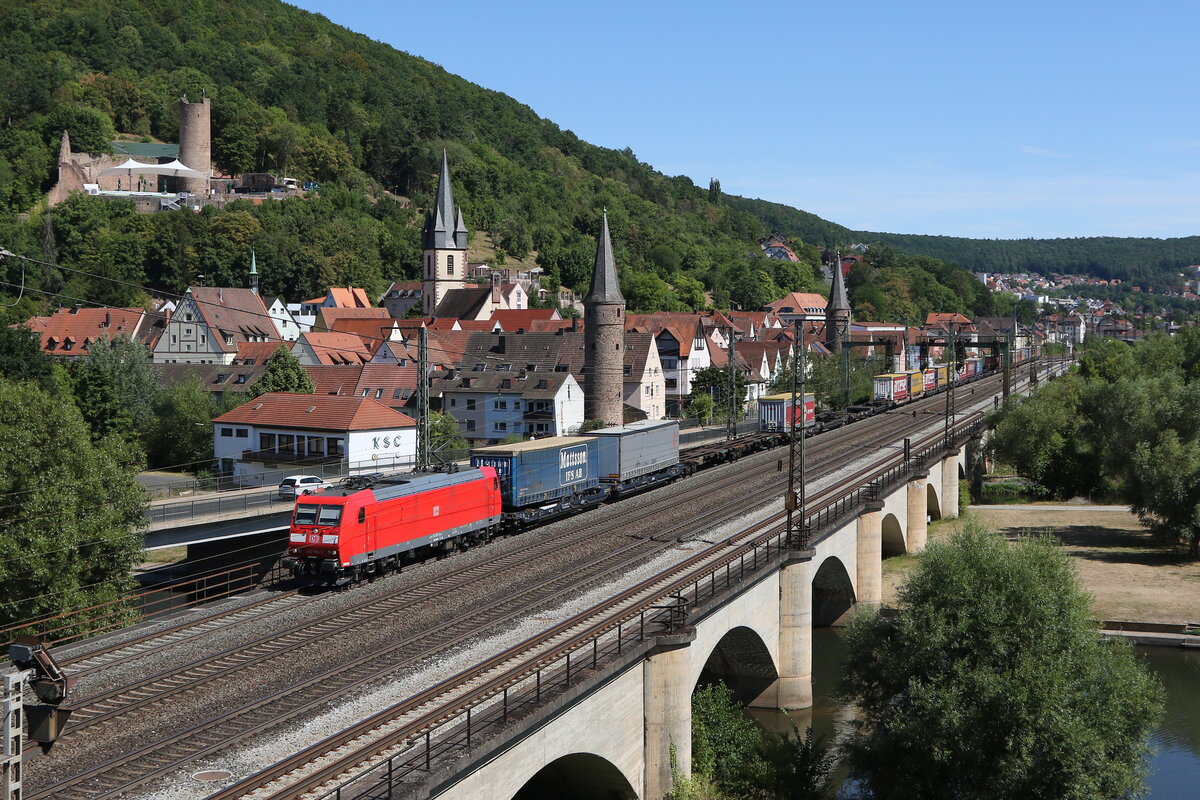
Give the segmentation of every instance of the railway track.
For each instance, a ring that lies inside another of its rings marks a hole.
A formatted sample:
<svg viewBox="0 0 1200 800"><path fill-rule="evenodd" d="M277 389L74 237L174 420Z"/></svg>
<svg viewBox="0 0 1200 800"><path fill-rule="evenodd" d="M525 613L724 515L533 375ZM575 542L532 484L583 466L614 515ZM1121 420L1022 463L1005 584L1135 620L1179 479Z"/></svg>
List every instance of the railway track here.
<svg viewBox="0 0 1200 800"><path fill-rule="evenodd" d="M513 700L512 685L537 674L536 696L540 699L545 684L556 680L554 671L543 677L544 667L592 641L592 664L599 662L599 636L616 629L618 642L622 637L620 627L652 609L661 609L663 601L693 588L693 603L700 594L700 579L738 562L744 576L746 555L752 551L757 569L760 543L780 534L785 513L778 512L747 527L727 539L672 566L577 615L430 688L255 775L211 795L208 800L328 797L321 790L348 789L343 779L363 769L363 764L390 751L402 751L441 725L453 728L456 720L472 706L487 714L484 704L503 693L502 712L493 701L490 711L508 717ZM836 506L865 479L894 470L903 457L890 456L878 467L865 469L814 494L809 520L817 518ZM918 446L918 450L940 440L940 434L933 434ZM394 782L396 759L388 765L388 784ZM566 671L569 685L570 660L565 661L557 676ZM424 739L427 759L431 754L432 737ZM357 796L353 791L338 791L338 798ZM970 427L970 420L958 428Z"/></svg>
<svg viewBox="0 0 1200 800"><path fill-rule="evenodd" d="M278 724L281 719L295 719L335 697L378 682L394 671L433 651L478 636L487 625L458 630L445 624L412 635L383 654L374 653L360 660L362 671L346 677L337 688L330 687L327 673L309 683L324 683L330 690L308 704L286 699L287 694L304 695L304 686L292 686L243 710L251 716L222 715L158 744L152 752L143 751L96 767L31 797L109 797L175 769L178 764L219 750ZM594 537L596 530L636 515L637 510L622 514L618 505L617 519L586 521L566 536L540 541L522 551L402 590L398 595L366 603L356 613L340 610L274 635L271 641L238 647L141 682L138 686L105 693L75 713L68 736L203 686L206 682L258 665L312 643L351 625L379 621L379 615L393 613L518 565L545 552ZM512 598L505 598L510 613L502 619L516 619L551 599L579 591L580 586L635 563L641 563L674 545L676 536L689 525L685 522L661 531L649 539L636 539L598 559L580 565L568 575L530 587L517 611L512 610ZM820 436L809 448L815 458L849 447L878 428L896 428L896 421L909 415L892 413ZM706 481L691 480L671 500L685 504L688 496L700 496L741 482L751 486L774 471L771 463L762 463L747 471ZM765 480L763 488L751 493L725 516L739 515L747 505L758 505L779 493ZM928 424L928 417L917 422L905 421L896 437ZM409 652L417 647L419 652L388 664L385 657ZM489 627L502 624L489 617ZM924 402L938 403L937 397Z"/></svg>

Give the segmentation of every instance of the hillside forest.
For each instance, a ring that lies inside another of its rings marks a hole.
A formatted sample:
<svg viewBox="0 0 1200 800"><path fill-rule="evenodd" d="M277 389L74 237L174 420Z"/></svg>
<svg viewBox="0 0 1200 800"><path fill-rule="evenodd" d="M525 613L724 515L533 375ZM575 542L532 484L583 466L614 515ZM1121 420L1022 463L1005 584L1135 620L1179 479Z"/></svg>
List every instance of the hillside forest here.
<svg viewBox="0 0 1200 800"><path fill-rule="evenodd" d="M256 252L264 292L296 300L315 296L331 285L355 285L380 293L391 280L417 277L421 215L432 199L442 149L448 150L456 192L476 244L485 240L495 264L541 265L548 285L587 289L600 211L607 208L630 310L757 307L792 290L825 291L817 248L842 246L860 238L841 227L787 206L724 195L717 180L702 188L686 177L663 175L626 150L594 147L511 98L448 74L437 66L275 0L18 0L0 9L0 246L59 265L26 273L11 259L0 264L0 287L12 321L49 306L79 302L127 305L145 302L145 290L179 292L203 275L208 285L244 285L251 249ZM42 197L54 182L61 132L68 130L75 151L104 152L118 135L133 140L177 142L179 96L212 98L214 163L225 174L262 171L321 182L320 195L255 205L235 201L220 211L139 215L129 205L80 196L47 210ZM915 322L929 310L989 313L991 300L964 270L932 258L897 252L854 277L853 299L865 305L860 315ZM761 236L785 228L801 263L767 260L757 244Z"/></svg>

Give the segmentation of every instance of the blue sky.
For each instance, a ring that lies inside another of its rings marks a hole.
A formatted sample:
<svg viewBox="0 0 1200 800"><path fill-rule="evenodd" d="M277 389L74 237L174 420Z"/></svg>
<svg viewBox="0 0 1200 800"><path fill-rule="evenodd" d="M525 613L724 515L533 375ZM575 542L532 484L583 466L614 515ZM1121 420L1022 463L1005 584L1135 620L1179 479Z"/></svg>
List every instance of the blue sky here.
<svg viewBox="0 0 1200 800"><path fill-rule="evenodd" d="M669 175L687 174L704 187L715 176L725 191L787 203L855 229L996 238L1091 236L1183 236L1200 234L1200 89L1193 40L1200 25L1200 2L1022 0L1000 3L846 0L827 2L625 2L388 2L381 0L299 0L296 5L437 64L480 85L506 93L593 144L634 150L640 159Z"/></svg>

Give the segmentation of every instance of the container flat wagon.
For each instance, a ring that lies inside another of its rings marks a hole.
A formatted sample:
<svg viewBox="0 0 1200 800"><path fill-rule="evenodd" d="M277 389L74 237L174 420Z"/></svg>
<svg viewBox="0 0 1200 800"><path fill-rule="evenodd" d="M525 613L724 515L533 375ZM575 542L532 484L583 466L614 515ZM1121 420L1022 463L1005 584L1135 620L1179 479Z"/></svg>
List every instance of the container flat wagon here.
<svg viewBox="0 0 1200 800"><path fill-rule="evenodd" d="M679 422L672 420L647 420L620 427L600 429L590 433L596 440L600 481L611 488L614 495L626 495L680 477L686 472L679 459Z"/></svg>
<svg viewBox="0 0 1200 800"><path fill-rule="evenodd" d="M498 475L506 516L510 522L526 522L548 518L602 502L610 491L600 483L599 450L596 437L572 437L557 437L474 449L471 453L471 467L492 467Z"/></svg>
<svg viewBox="0 0 1200 800"><path fill-rule="evenodd" d="M873 377L873 395L875 401L901 402L909 398L909 376L905 373L889 373Z"/></svg>
<svg viewBox="0 0 1200 800"><path fill-rule="evenodd" d="M802 403L797 396L789 392L759 397L759 431L788 431L794 423L806 428L816 424L816 411L815 394L809 393L804 394ZM803 415L799 412L803 405Z"/></svg>

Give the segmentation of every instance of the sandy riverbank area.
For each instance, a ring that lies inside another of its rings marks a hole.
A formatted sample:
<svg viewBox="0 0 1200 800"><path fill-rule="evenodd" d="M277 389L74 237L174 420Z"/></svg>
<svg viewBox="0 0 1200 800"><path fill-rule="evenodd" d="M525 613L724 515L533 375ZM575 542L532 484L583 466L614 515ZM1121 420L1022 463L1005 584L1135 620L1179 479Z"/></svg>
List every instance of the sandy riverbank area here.
<svg viewBox="0 0 1200 800"><path fill-rule="evenodd" d="M1092 594L1096 619L1164 623L1200 622L1200 562L1189 562L1167 547L1160 546L1132 514L1120 507L1029 506L973 508L973 514L990 527L1012 538L1027 532L1046 531L1059 538L1078 570L1084 587ZM884 561L883 601L886 606L895 604L897 588L915 563L915 557L905 556ZM931 525L930 540L947 538L959 523L952 521Z"/></svg>

